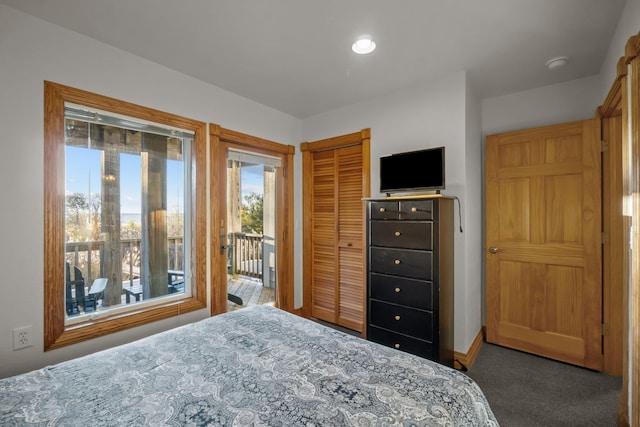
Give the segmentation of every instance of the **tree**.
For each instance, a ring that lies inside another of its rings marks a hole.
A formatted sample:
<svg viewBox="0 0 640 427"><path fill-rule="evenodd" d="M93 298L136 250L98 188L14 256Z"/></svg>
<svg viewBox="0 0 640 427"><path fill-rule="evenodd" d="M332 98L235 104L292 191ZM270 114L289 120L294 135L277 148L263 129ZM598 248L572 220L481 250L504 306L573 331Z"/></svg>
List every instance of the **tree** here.
<svg viewBox="0 0 640 427"><path fill-rule="evenodd" d="M88 203L90 212L91 224L91 235L90 240L96 241L100 239L101 209L101 194L92 194L89 198Z"/></svg>
<svg viewBox="0 0 640 427"><path fill-rule="evenodd" d="M65 232L66 236L66 241L73 241L75 242L87 240L88 235L87 230L87 210L89 206L86 195L82 193L71 193L66 196Z"/></svg>
<svg viewBox="0 0 640 427"><path fill-rule="evenodd" d="M79 225L80 221L80 213L88 209L89 205L86 195L82 193L77 192L66 195L66 205L68 209L74 212L76 218L75 219L76 224Z"/></svg>
<svg viewBox="0 0 640 427"><path fill-rule="evenodd" d="M242 232L249 232L261 234L263 233L263 194L253 192L244 197L244 201L241 208L242 224Z"/></svg>

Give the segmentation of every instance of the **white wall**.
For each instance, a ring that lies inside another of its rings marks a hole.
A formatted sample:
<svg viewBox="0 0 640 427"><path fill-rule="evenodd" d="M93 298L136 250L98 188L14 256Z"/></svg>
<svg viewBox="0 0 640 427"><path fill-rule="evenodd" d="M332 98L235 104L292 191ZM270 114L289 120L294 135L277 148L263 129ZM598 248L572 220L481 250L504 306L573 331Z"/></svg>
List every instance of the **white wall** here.
<svg viewBox="0 0 640 427"><path fill-rule="evenodd" d="M0 162L1 199L4 203L0 216L2 228L3 248L0 266L2 273L0 307L0 378L122 343L208 316L208 309L44 353L43 348L43 181L43 81L48 80L202 121L216 123L228 128L297 147L300 137L300 120L106 45L0 5L0 118L3 152ZM26 325L33 325L34 347L12 351L12 329Z"/></svg>
<svg viewBox="0 0 640 427"><path fill-rule="evenodd" d="M464 309L467 313L464 342L465 346L459 350L466 353L479 331L478 323L482 324L482 309L484 300L483 287L484 279L483 237L484 233L483 198L483 145L481 129L481 103L472 86L467 79L466 92L466 121L465 132L466 160L465 167L466 171L465 198L466 202L463 208L463 230L467 236L465 240L465 256L466 268Z"/></svg>
<svg viewBox="0 0 640 427"><path fill-rule="evenodd" d="M600 94L600 76L592 76L567 82L482 100L482 132L483 136L509 131L586 119L595 117L596 108L601 105L604 99Z"/></svg>
<svg viewBox="0 0 640 427"><path fill-rule="evenodd" d="M303 141L313 141L359 131L364 128L371 128L371 197L384 197L379 191L379 158L383 155L432 147L445 146L446 195L457 195L462 203L464 234L455 229L455 350L466 353L473 339L481 328L480 301L476 296L480 291L480 264L477 260L481 230L478 201L480 184L480 133L479 102L473 101L475 105L467 109L467 101L474 98L467 90L466 74L462 72L425 84L425 85L331 111L303 120ZM296 265L302 263L302 254L297 254ZM475 206L468 208L467 197L472 199ZM466 214L466 208L477 215L472 216ZM296 181L301 183L301 174ZM459 223L456 216L456 228Z"/></svg>

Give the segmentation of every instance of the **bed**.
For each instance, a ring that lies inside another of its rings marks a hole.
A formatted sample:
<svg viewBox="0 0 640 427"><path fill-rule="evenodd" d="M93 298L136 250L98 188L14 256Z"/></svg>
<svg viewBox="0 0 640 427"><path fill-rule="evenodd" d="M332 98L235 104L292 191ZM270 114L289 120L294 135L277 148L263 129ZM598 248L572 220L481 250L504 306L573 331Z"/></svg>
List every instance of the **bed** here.
<svg viewBox="0 0 640 427"><path fill-rule="evenodd" d="M498 426L497 422L481 390L468 376L447 367L349 335L269 306L251 306L184 326L117 347L20 375L0 380L0 425L111 426L257 425L266 426L381 426L392 425L433 426Z"/></svg>

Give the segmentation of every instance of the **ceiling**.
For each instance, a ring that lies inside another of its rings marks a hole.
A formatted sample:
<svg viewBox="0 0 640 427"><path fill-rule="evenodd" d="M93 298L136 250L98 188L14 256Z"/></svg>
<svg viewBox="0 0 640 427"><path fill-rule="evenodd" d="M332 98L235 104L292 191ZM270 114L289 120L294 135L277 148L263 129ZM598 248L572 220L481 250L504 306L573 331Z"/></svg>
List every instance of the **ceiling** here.
<svg viewBox="0 0 640 427"><path fill-rule="evenodd" d="M0 0L4 4L85 35L299 118L304 118L344 106L420 85L456 72L466 71L472 86L481 99L598 74L626 1L622 0L228 0ZM355 55L350 46L360 34L371 34L378 48L370 55ZM545 66L546 61L560 55L569 56L566 67L549 71Z"/></svg>

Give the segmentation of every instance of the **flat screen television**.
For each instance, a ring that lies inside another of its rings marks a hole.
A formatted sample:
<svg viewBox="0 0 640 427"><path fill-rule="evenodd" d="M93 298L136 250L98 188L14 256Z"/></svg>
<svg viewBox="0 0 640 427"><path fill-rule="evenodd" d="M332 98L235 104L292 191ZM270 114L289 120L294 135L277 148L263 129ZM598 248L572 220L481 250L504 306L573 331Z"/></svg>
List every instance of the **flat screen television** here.
<svg viewBox="0 0 640 427"><path fill-rule="evenodd" d="M413 192L438 192L445 189L445 147L433 148L384 156L380 158L380 193Z"/></svg>

